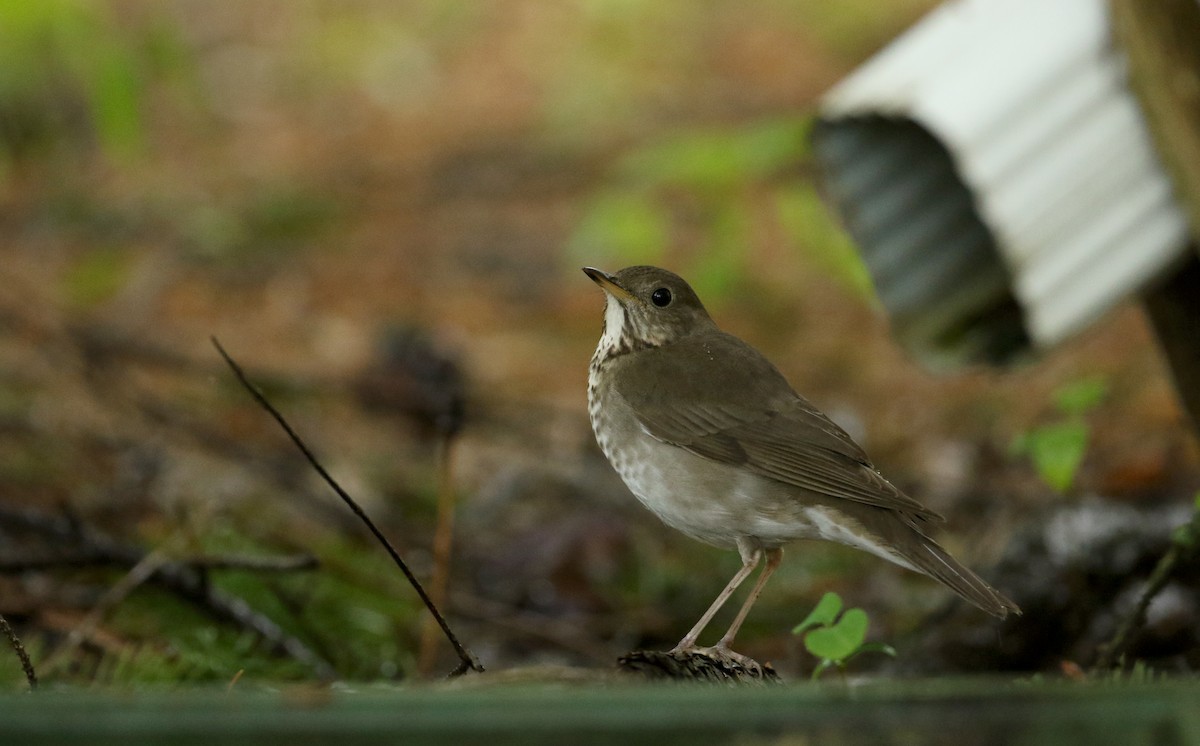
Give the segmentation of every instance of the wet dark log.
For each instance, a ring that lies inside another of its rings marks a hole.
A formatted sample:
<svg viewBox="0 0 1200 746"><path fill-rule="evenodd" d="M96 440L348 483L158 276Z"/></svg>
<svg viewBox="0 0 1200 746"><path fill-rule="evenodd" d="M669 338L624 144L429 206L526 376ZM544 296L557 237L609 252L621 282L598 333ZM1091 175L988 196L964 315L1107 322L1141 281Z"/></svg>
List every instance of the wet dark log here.
<svg viewBox="0 0 1200 746"><path fill-rule="evenodd" d="M634 651L618 659L619 670L653 680L670 680L739 683L781 683L779 676L769 664L760 664L751 660L739 661L728 657L712 655L699 650L683 652Z"/></svg>

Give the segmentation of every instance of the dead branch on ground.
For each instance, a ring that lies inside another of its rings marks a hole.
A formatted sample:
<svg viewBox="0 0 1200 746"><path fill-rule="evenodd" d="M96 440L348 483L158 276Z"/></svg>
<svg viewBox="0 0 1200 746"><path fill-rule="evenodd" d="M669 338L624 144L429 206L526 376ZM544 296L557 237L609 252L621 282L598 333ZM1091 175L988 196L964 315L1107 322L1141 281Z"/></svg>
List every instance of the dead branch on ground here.
<svg viewBox="0 0 1200 746"><path fill-rule="evenodd" d="M58 557L44 557L25 560L10 558L0 559L0 572L14 573L65 567L86 567L109 566L129 568L126 583L131 577L138 581L123 594L144 583L150 583L163 588L200 609L213 618L256 633L276 652L281 653L309 666L323 679L334 678L333 667L301 640L285 632L272 620L251 608L243 599L213 587L208 577L211 570L246 570L276 572L309 570L317 566L316 558L304 555L278 558L214 557L174 560L158 555L153 563L147 563L148 554L138 547L119 542L99 531L67 518L52 516L36 511L0 505L0 524L44 536L56 545L71 544L72 550Z"/></svg>

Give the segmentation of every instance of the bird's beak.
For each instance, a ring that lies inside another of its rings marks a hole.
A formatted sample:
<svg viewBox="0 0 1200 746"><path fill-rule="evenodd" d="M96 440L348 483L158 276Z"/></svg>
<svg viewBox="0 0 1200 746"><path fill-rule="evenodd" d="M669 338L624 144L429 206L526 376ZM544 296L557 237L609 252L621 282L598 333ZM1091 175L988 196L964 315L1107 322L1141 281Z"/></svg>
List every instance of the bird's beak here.
<svg viewBox="0 0 1200 746"><path fill-rule="evenodd" d="M620 301L627 301L635 299L632 295L616 281L615 277L601 270L590 267L583 268L584 273L607 293Z"/></svg>

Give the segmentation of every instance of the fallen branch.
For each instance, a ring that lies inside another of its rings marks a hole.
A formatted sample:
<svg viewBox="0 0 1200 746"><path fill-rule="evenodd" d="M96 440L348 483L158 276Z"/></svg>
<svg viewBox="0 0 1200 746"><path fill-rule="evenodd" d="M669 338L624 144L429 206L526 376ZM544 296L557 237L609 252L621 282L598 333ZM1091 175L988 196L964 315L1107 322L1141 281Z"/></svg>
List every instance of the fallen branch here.
<svg viewBox="0 0 1200 746"><path fill-rule="evenodd" d="M381 544L412 586L423 603L433 616L461 661L450 675L457 676L472 670L481 672L485 669L459 641L427 592L390 542L356 502L327 472L304 442L291 427L284 418L250 381L240 367L227 353L216 338L212 337L211 342L242 384L258 404L272 416L321 477L359 518Z"/></svg>
<svg viewBox="0 0 1200 746"><path fill-rule="evenodd" d="M0 615L0 629L8 639L10 644L20 661L31 690L36 690L38 686L38 681L35 670L29 657L20 640L3 615Z"/></svg>

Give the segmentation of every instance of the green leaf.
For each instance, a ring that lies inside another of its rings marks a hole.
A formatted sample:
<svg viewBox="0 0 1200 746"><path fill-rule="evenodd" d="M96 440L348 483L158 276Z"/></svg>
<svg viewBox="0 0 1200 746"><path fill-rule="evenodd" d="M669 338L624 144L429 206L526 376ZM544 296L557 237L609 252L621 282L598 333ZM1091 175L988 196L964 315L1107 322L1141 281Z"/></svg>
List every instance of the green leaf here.
<svg viewBox="0 0 1200 746"><path fill-rule="evenodd" d="M1054 393L1055 402L1058 409L1065 414L1080 416L1099 405L1108 394L1108 384L1105 376L1097 375L1083 378L1060 387Z"/></svg>
<svg viewBox="0 0 1200 746"><path fill-rule="evenodd" d="M1066 491L1073 482L1086 450L1089 437L1089 429L1085 423L1077 418L1036 428L1026 436L1025 447L1030 456L1039 475L1048 485L1060 493Z"/></svg>
<svg viewBox="0 0 1200 746"><path fill-rule="evenodd" d="M820 658L843 662L859 649L864 642L868 626L868 618L866 612L859 608L848 609L834 625L811 630L804 638L805 645L809 652Z"/></svg>
<svg viewBox="0 0 1200 746"><path fill-rule="evenodd" d="M842 598L836 593L831 591L825 593L816 606L804 620L793 629L793 633L798 635L813 626L827 626L833 624L841 610L843 605Z"/></svg>

